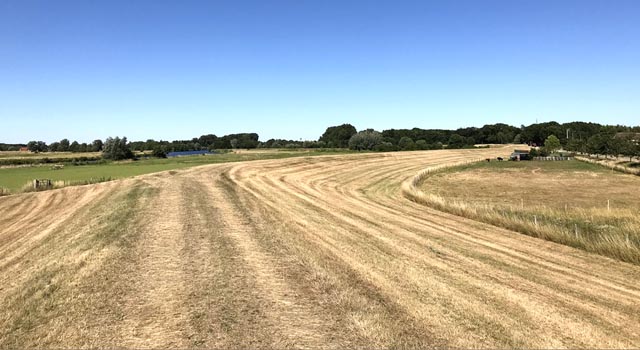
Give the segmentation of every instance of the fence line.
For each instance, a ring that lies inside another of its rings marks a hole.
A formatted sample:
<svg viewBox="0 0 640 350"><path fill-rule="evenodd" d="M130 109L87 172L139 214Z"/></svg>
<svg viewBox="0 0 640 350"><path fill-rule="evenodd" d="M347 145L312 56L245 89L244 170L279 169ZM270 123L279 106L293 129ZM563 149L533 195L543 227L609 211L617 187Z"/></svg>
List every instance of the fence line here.
<svg viewBox="0 0 640 350"><path fill-rule="evenodd" d="M567 161L575 159L573 157L569 157L553 156L542 157L538 156L540 157L534 157L534 160L539 161Z"/></svg>

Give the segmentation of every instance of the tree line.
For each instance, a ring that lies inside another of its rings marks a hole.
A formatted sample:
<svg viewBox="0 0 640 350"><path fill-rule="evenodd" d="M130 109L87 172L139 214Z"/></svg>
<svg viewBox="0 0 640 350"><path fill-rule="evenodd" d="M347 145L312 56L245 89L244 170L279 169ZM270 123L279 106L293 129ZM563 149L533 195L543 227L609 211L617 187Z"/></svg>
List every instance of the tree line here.
<svg viewBox="0 0 640 350"><path fill-rule="evenodd" d="M355 150L392 151L408 150L451 149L472 147L476 144L502 144L511 143L541 146L552 135L558 138L562 149L586 153L608 155L636 155L640 126L633 127L618 125L602 125L597 123L577 122L564 123L546 122L517 127L501 123L474 127L460 128L455 130L414 128L410 129L391 129L380 131L371 129L357 130L351 123L328 127L318 140L297 140L271 139L260 142L258 133L241 133L219 136L208 134L188 140L162 141L150 140L129 142L126 138L107 139L107 141L95 140L91 144L64 139L50 144L40 141L31 141L26 145L31 152L94 152L105 151L106 142L116 143L132 152L139 151L153 151L154 155L162 156L169 152L197 150L271 148L349 148ZM0 150L17 150L21 145L0 144Z"/></svg>

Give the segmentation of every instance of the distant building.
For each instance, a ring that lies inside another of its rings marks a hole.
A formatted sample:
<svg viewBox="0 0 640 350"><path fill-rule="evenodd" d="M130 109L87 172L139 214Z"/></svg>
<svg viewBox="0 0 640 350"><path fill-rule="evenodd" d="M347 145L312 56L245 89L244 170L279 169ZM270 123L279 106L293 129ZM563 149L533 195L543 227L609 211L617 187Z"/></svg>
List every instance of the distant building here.
<svg viewBox="0 0 640 350"><path fill-rule="evenodd" d="M21 152L27 152L29 151L28 148L29 147L20 147L19 150Z"/></svg>
<svg viewBox="0 0 640 350"><path fill-rule="evenodd" d="M216 154L213 152L211 152L207 150L201 150L199 151L183 151L171 152L167 153L167 157L177 157L184 156L203 155L207 155Z"/></svg>
<svg viewBox="0 0 640 350"><path fill-rule="evenodd" d="M530 155L529 150L514 150L514 151L510 156L510 160L517 160L515 161L524 160L531 160L531 156Z"/></svg>

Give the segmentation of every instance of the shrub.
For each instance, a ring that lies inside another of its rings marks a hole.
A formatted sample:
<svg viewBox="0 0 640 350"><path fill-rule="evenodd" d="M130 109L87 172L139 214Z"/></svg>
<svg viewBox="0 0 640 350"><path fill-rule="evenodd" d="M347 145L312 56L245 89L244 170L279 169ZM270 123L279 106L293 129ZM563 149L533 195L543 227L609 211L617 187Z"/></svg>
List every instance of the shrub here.
<svg viewBox="0 0 640 350"><path fill-rule="evenodd" d="M399 140L398 145L402 150L413 150L416 148L414 142L410 137L404 136Z"/></svg>
<svg viewBox="0 0 640 350"><path fill-rule="evenodd" d="M103 157L106 159L115 160L130 159L135 158L130 148L126 136L121 139L118 137L113 138L108 137L104 143L103 150Z"/></svg>
<svg viewBox="0 0 640 350"><path fill-rule="evenodd" d="M361 131L352 136L349 140L348 144L350 149L357 150L373 150L375 147L383 142L383 138L381 133L376 131L372 129L366 129L368 130Z"/></svg>
<svg viewBox="0 0 640 350"><path fill-rule="evenodd" d="M167 155L165 150L164 147L160 146L158 146L154 148L152 154L154 157L161 158L167 158Z"/></svg>
<svg viewBox="0 0 640 350"><path fill-rule="evenodd" d="M390 142L383 142L373 147L375 148L373 148L374 151L385 152L397 151L398 149L398 147L394 145Z"/></svg>

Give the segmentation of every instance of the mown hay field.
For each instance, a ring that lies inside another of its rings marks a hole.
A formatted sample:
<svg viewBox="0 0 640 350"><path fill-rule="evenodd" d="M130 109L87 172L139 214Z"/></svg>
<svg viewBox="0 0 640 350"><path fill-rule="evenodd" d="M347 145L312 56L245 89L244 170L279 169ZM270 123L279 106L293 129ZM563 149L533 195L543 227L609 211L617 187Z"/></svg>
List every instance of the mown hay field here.
<svg viewBox="0 0 640 350"><path fill-rule="evenodd" d="M116 348L444 348L635 348L640 346L640 271L638 266L434 210L404 198L401 185L425 168L508 154L509 148L437 151L308 157L208 165L98 184L0 198L0 348Z"/></svg>
<svg viewBox="0 0 640 350"><path fill-rule="evenodd" d="M511 229L538 237L584 249L640 265L640 177L621 173L599 165L573 160L565 161L483 162L451 168L425 176L420 182L421 193L416 194L418 201L438 209Z"/></svg>

